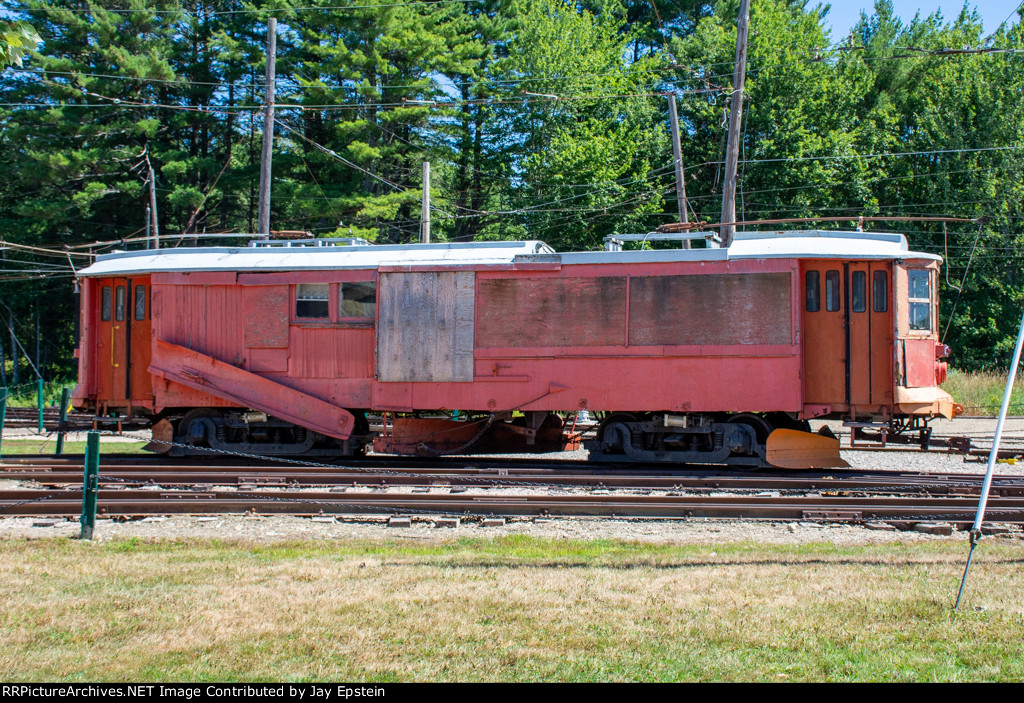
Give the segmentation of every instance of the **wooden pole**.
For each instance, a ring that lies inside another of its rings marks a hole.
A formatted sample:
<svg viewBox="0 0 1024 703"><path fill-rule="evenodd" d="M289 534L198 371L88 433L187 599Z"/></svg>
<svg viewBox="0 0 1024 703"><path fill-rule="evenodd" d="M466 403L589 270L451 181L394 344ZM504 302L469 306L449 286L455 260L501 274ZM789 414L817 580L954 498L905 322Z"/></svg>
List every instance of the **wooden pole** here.
<svg viewBox="0 0 1024 703"><path fill-rule="evenodd" d="M268 21L267 49L265 83L265 98L263 140L260 174L259 199L259 215L258 234L269 236L270 230L270 217L271 171L273 143L275 82L276 36L276 18L270 17Z"/></svg>
<svg viewBox="0 0 1024 703"><path fill-rule="evenodd" d="M148 177L149 183L150 203L147 209L147 215L149 219L149 224L147 228L151 228L152 235L151 248L160 249L160 244L157 211L157 205L155 183L155 173L147 154Z"/></svg>
<svg viewBox="0 0 1024 703"><path fill-rule="evenodd" d="M423 187L422 202L421 225L421 243L430 243L430 211L429 207L430 193L430 163L425 161L423 164Z"/></svg>
<svg viewBox="0 0 1024 703"><path fill-rule="evenodd" d="M742 107L744 91L749 15L749 0L741 0L737 31L737 38L733 90L730 100L730 116L727 147L726 166L721 217L721 223L736 223L735 208L735 199L737 180L737 170L740 146L740 130L742 119ZM721 246L725 248L731 245L735 231L735 226L731 224L721 228Z"/></svg>
<svg viewBox="0 0 1024 703"><path fill-rule="evenodd" d="M686 200L685 179L681 151L681 145L676 100L674 94L668 94L669 112L672 135L673 154L676 182L676 193L679 215L681 223L689 223ZM688 239L683 242L683 248L689 249L692 245Z"/></svg>

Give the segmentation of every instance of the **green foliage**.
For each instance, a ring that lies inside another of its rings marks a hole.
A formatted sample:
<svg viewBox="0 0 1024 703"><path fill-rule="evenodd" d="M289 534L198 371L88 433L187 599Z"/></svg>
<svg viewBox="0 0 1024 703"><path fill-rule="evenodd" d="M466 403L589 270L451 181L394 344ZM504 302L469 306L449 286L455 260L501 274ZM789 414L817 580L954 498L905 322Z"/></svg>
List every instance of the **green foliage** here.
<svg viewBox="0 0 1024 703"><path fill-rule="evenodd" d="M278 18L276 135L271 227L400 243L418 239L423 161L431 162L432 235L438 240L537 238L563 249L597 249L609 233L644 232L677 219L665 92L677 93L690 208L703 221L720 219L725 124L732 79L738 0L493 0L372 6L350 0L125 0L115 12L69 0L14 0L0 23L0 64L16 64L31 50L31 69L0 73L0 231L8 242L57 248L95 241L117 242L144 234L151 167L162 233L251 232L256 228L267 18ZM1006 364L1024 299L1022 154L1024 131L1024 35L1016 22L985 38L977 13L966 9L950 21L937 14L902 21L884 0L845 37L829 37L821 7L795 0L758 0L752 7L738 212L745 219L840 215L949 215L987 219L983 225L899 225L915 248L947 257L941 323L959 368L978 369ZM34 352L36 312L45 334L39 343L47 375L73 373L71 273L63 258L9 253L0 282L17 336ZM937 50L984 46L1003 53L949 54Z"/></svg>
<svg viewBox="0 0 1024 703"><path fill-rule="evenodd" d="M30 24L23 22L11 22L7 20L0 20L0 69L7 66L15 65L21 68L23 64L23 57L35 49L42 40Z"/></svg>

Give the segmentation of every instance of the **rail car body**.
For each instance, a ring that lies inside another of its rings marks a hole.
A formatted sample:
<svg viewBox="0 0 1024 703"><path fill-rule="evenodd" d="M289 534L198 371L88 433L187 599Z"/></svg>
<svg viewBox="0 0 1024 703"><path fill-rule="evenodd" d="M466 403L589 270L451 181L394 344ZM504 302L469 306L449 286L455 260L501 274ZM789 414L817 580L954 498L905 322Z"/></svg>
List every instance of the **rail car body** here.
<svg viewBox="0 0 1024 703"><path fill-rule="evenodd" d="M511 446L550 450L566 441L557 412L588 410L605 412L594 453L638 460L763 462L766 436L777 428L800 429L813 417L882 421L953 415L953 400L937 386L945 379L944 349L936 335L938 256L910 251L900 234L817 232L739 233L729 249L556 253L540 241L392 246L264 246L136 251L103 256L80 274L82 289L78 384L73 404L100 416L127 415L152 418L155 436L182 445L276 454L355 452L373 440L381 451L439 453ZM399 415L382 436L370 437L366 413ZM470 421L416 420L406 414L457 409Z"/></svg>

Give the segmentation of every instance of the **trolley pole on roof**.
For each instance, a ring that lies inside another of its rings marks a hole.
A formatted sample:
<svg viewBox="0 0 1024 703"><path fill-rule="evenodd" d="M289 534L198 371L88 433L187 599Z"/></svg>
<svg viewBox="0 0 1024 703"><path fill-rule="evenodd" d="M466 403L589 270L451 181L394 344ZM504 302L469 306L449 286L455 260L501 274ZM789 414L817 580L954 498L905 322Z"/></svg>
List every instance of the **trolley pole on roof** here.
<svg viewBox="0 0 1024 703"><path fill-rule="evenodd" d="M271 173L273 141L275 85L276 31L276 18L270 17L267 23L267 61L265 79L265 100L263 138L260 174L259 199L258 234L269 236L270 230L270 207Z"/></svg>
<svg viewBox="0 0 1024 703"><path fill-rule="evenodd" d="M1021 323L1003 397L991 448L976 515L974 522L970 531L970 548L954 609L958 610L961 602L974 551L982 535L981 529L985 514L1004 424L1007 415L1015 380L1017 369L1019 365L1024 344L1024 314Z"/></svg>
<svg viewBox="0 0 1024 703"><path fill-rule="evenodd" d="M733 84L733 91L730 98L730 114L722 208L720 221L724 223L736 223L735 198L737 182L737 172L740 143L740 129L742 118L742 108L744 89L749 17L749 0L741 0L738 22L734 79ZM731 245L735 231L735 224L728 224L721 228L721 245L724 249Z"/></svg>
<svg viewBox="0 0 1024 703"><path fill-rule="evenodd" d="M673 154L676 182L676 192L680 221L688 224L688 218L684 172L681 151L680 135L675 94L668 94L669 112L673 144ZM683 248L687 249L691 248L690 240L683 240Z"/></svg>
<svg viewBox="0 0 1024 703"><path fill-rule="evenodd" d="M425 161L423 164L423 187L422 200L421 223L421 243L430 243L430 208L429 204L430 198L430 163Z"/></svg>

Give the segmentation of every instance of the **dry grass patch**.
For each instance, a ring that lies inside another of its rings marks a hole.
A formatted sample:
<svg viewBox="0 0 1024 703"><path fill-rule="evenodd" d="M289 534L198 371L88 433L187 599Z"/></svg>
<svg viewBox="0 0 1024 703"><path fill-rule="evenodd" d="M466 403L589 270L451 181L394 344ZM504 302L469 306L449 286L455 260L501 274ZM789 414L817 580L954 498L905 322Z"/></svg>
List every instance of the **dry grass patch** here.
<svg viewBox="0 0 1024 703"><path fill-rule="evenodd" d="M965 406L965 411L967 415L997 416L1005 390L1007 379L1007 372L966 372L950 370L947 381L941 385L957 402ZM1018 415L1024 413L1024 380L1017 378L1011 398L1009 414Z"/></svg>
<svg viewBox="0 0 1024 703"><path fill-rule="evenodd" d="M969 610L956 618L949 611L965 553L962 541L915 545L782 547L737 545L708 548L510 538L428 544L405 542L337 542L272 545L124 541L97 545L64 540L0 543L0 626L0 666L10 680L48 679L273 680L349 679L366 680L1017 680L1024 678L1024 609L1019 598L1024 582L1024 550L1017 544L985 543L971 581Z"/></svg>

